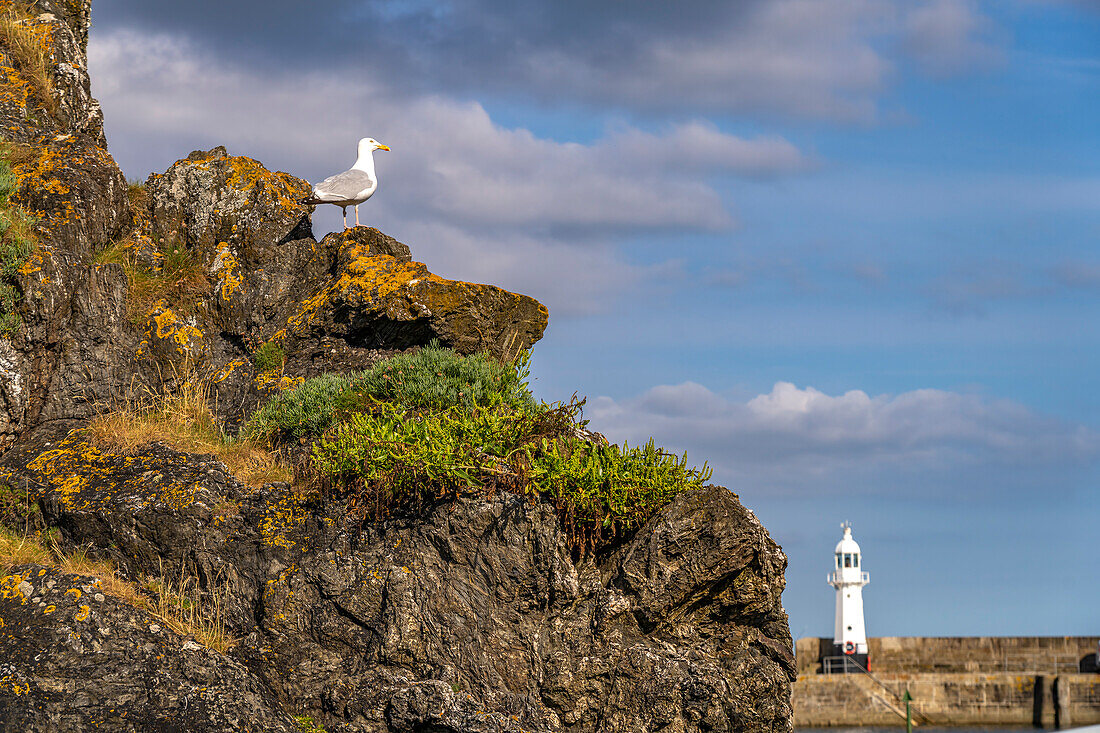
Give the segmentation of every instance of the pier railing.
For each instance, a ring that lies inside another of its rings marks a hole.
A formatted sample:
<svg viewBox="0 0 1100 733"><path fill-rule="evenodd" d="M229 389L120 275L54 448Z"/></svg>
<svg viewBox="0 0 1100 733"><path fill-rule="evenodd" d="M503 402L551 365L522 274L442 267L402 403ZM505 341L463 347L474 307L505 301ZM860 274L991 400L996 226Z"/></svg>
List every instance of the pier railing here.
<svg viewBox="0 0 1100 733"><path fill-rule="evenodd" d="M892 700L880 698L872 694L872 696L882 702L885 706L904 719L906 716L904 711L905 707L904 690L899 693L874 675L864 666L850 655L822 657L823 673L836 672L851 673L863 675L888 694ZM913 715L919 724L932 724L931 720L917 709L915 705L911 705Z"/></svg>

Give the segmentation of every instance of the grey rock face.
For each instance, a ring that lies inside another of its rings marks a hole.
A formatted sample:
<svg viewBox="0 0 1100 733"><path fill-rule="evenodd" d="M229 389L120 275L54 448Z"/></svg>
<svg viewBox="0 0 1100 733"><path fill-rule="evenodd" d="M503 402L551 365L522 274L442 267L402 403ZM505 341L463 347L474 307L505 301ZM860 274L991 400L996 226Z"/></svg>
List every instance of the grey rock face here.
<svg viewBox="0 0 1100 733"><path fill-rule="evenodd" d="M272 702L272 696L241 663L203 647L167 628L164 621L104 593L100 578L67 574L37 565L21 565L0 578L0 615L4 620L4 633L0 635L0 719L4 730L44 733L96 730L131 731L270 731L288 733L299 730L296 724Z"/></svg>
<svg viewBox="0 0 1100 733"><path fill-rule="evenodd" d="M329 731L619 731L790 730L790 684L795 672L790 636L780 600L786 557L732 493L717 487L680 495L625 544L605 556L574 562L553 507L510 494L472 495L433 507L426 515L365 524L358 533L341 508L275 485L249 493L214 460L154 447L131 457L95 456L77 438L42 440L7 454L0 480L51 487L40 497L47 516L72 542L89 543L136 576L179 567L208 585L228 585L227 614L242 644L232 652L286 707L324 722ZM73 474L90 477L75 488L64 480Z"/></svg>

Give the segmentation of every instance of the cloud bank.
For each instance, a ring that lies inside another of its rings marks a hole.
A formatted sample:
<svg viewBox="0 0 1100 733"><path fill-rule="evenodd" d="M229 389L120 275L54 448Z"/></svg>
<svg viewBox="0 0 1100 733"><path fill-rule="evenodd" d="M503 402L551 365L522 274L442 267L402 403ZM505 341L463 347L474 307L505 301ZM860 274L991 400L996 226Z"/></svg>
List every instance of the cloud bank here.
<svg viewBox="0 0 1100 733"><path fill-rule="evenodd" d="M690 114L755 113L844 120L872 120L878 115L878 97L894 76L898 63L911 59L933 75L960 73L983 66L999 52L990 32L992 24L975 0L695 0L688 11L674 3L637 3L627 6L607 0L536 0L517 4L508 0L454 0L444 3L397 0L364 3L341 0L320 4L277 0L260 5L206 0L169 4L114 0L97 11L97 21L107 33L123 26L154 32L172 31L202 42L222 56L285 63L288 48L304 73L337 69L343 79L383 79L388 86L415 94L490 94L524 98L550 106L568 103L664 114L671 109L688 109Z"/></svg>
<svg viewBox="0 0 1100 733"><path fill-rule="evenodd" d="M603 396L591 402L588 414L593 426L615 440L625 439L635 445L653 436L678 450L688 450L694 461L709 460L740 488L812 494L854 478L877 477L879 491L889 492L900 482L926 477L940 484L939 491L981 493L998 490L996 484L1010 472L1093 465L1100 457L1100 434L1084 426L1040 415L1015 402L935 389L922 389L899 394L871 396L859 389L833 396L810 387L800 388L788 382L777 382L771 391L743 401L728 399L692 381L676 385L657 386L636 397L618 401ZM938 489L929 484L924 490L933 493ZM971 483L984 474L985 482Z"/></svg>
<svg viewBox="0 0 1100 733"><path fill-rule="evenodd" d="M369 132L394 150L377 158L383 188L364 211L372 223L411 240L419 256L459 278L487 279L538 297L560 314L597 311L653 270L627 261L617 247L624 237L656 231L707 232L728 230L735 220L710 179L727 177L764 178L797 173L814 166L813 159L781 136L738 137L701 120L672 124L655 133L624 125L589 143L562 142L495 123L483 106L436 95L407 96L371 82L334 79L317 73L291 72L273 83L250 68L222 63L182 36L119 31L94 36L89 53L96 93L110 113L107 127L113 140L124 139L119 161L131 174L139 161L158 160L162 170L191 149L223 144L231 150L315 180L349 165L355 140ZM369 110L370 131L364 130L364 110Z"/></svg>

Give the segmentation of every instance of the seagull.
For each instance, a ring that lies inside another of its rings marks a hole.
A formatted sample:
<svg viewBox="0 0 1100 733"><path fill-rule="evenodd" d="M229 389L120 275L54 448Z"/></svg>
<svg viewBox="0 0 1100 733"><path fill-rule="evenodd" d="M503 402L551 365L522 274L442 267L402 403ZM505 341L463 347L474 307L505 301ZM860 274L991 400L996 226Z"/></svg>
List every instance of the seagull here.
<svg viewBox="0 0 1100 733"><path fill-rule="evenodd" d="M348 170L329 177L314 186L311 195L301 200L302 204L331 204L340 206L343 212L344 228L347 229L346 210L347 206L355 206L356 226L359 226L358 205L370 198L378 188L373 157L373 150L390 151L389 147L380 143L372 138L363 138L358 143L358 156L354 165Z"/></svg>

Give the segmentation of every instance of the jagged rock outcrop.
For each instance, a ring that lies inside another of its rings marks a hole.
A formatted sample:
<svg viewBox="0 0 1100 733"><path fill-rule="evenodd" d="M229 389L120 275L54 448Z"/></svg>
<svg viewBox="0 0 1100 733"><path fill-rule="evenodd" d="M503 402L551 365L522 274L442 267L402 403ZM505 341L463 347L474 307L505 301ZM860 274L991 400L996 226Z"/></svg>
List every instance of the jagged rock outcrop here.
<svg viewBox="0 0 1100 733"><path fill-rule="evenodd" d="M437 339L463 353L486 351L508 360L537 341L548 323L545 306L492 286L444 280L413 260L409 248L375 229L359 228L314 239L307 207L298 204L309 184L221 148L193 153L132 191L106 150L98 105L90 96L85 57L90 0L37 0L21 24L48 48L49 67L37 76L0 45L0 122L9 130L18 203L38 217L38 246L9 278L18 290L19 327L0 339L0 482L61 545L113 560L131 580L177 573L198 583L207 600L215 599L239 644L223 655L171 631L139 608L96 588L96 580L27 564L8 570L0 586L0 720L20 730L293 730L289 715L310 715L330 731L449 733L460 731L670 732L790 730L791 639L780 600L786 557L752 515L726 490L714 487L681 494L632 536L596 557L574 558L559 518L547 502L508 493L469 493L432 505L423 514L364 523L303 485L246 486L216 459L151 444L122 455L98 448L80 431L89 418L134 390L171 388L181 373L207 378L217 390L217 408L230 429L267 396L321 372L360 369L387 355Z"/></svg>
<svg viewBox="0 0 1100 733"><path fill-rule="evenodd" d="M103 453L78 437L41 436L5 456L1 481L43 488L39 499L48 520L63 529L67 538L110 556L135 577L180 567L212 588L227 588L224 602L233 632L244 638L232 654L274 693L286 709L322 720L330 731L617 731L788 730L790 725L791 639L780 601L786 558L758 522L727 490L717 487L681 494L622 546L603 556L574 561L553 506L511 494L472 494L434 506L423 515L367 524L355 533L342 508L279 484L247 491L214 460L154 446L130 457Z"/></svg>
<svg viewBox="0 0 1100 733"><path fill-rule="evenodd" d="M321 372L362 368L395 351L425 344L434 338L464 353L485 350L509 359L538 340L547 324L547 311L538 301L490 286L444 280L412 260L408 248L376 230L356 229L314 241L308 208L297 203L311 189L307 182L219 148L193 153L163 174L151 176L144 191L131 192L106 148L99 105L91 96L85 56L90 0L65 3L37 0L21 25L49 53L46 74L37 74L0 45L0 119L13 146L13 170L19 183L15 201L37 218L38 246L10 278L18 296L19 329L0 339L0 449L23 430L51 420L86 418L135 391L154 390L196 369L217 383L222 414L233 424L274 391ZM266 343L285 355L283 364L256 369L252 354Z"/></svg>
<svg viewBox="0 0 1100 733"><path fill-rule="evenodd" d="M244 665L208 649L166 627L163 621L104 592L100 578L60 573L51 568L31 564L14 567L0 578L0 644L5 654L0 669L0 728L31 733L96 730L157 731L223 730L290 733L300 730Z"/></svg>
<svg viewBox="0 0 1100 733"><path fill-rule="evenodd" d="M125 179L106 150L100 108L90 93L86 49L90 1L60 2L41 0L32 4L21 24L28 46L41 48L50 63L38 69L0 44L0 128L13 149L13 168L20 185L15 200L39 220L40 244L10 279L20 299L18 310L23 325L9 337L0 340L0 448L26 427L65 413L79 413L92 401L105 397L127 377L115 368L113 350L103 343L101 324L117 324L119 294L126 292L123 273L101 272L88 266L96 247L122 234L130 221Z"/></svg>

